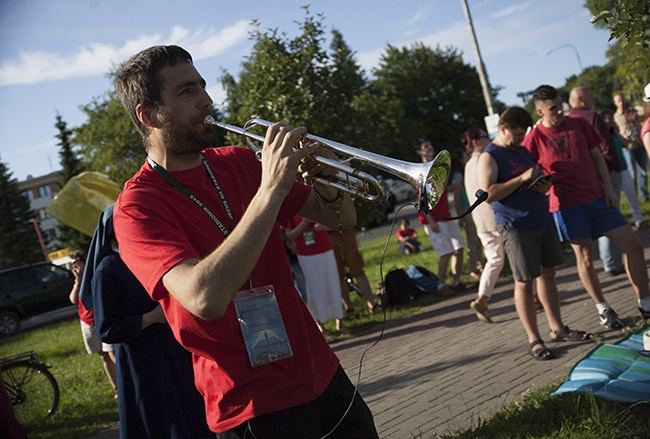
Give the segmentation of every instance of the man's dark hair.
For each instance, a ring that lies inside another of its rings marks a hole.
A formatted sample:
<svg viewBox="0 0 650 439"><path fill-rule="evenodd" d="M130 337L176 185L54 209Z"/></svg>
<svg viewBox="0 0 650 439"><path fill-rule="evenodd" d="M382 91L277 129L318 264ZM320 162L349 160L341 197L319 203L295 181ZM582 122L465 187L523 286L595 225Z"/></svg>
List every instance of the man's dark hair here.
<svg viewBox="0 0 650 439"><path fill-rule="evenodd" d="M172 45L168 46L153 46L138 53L121 65L115 80L116 91L126 111L131 118L146 144L146 138L147 132L145 126L137 119L136 108L140 103L149 109L156 110L160 101L161 81L159 73L163 67L172 66L185 62L189 63L193 62L191 55L181 47Z"/></svg>
<svg viewBox="0 0 650 439"><path fill-rule="evenodd" d="M423 138L417 139L414 143L413 147L416 152L420 150L423 145L427 143L432 143L429 139Z"/></svg>
<svg viewBox="0 0 650 439"><path fill-rule="evenodd" d="M506 109L501 115L497 124L505 126L508 130L519 129L527 129L535 124L529 112L523 108L517 106L513 106Z"/></svg>
<svg viewBox="0 0 650 439"><path fill-rule="evenodd" d="M460 142L464 149L467 154L471 154L473 151L473 141L478 139L482 137L483 130L477 127L472 127L469 129L460 136Z"/></svg>
<svg viewBox="0 0 650 439"><path fill-rule="evenodd" d="M76 261L78 260L84 262L86 261L86 253L82 250L77 250L73 252L71 256L70 256L72 260Z"/></svg>
<svg viewBox="0 0 650 439"><path fill-rule="evenodd" d="M533 102L537 102L556 99L559 95L557 90L553 87L549 85L541 85L534 90L532 96Z"/></svg>

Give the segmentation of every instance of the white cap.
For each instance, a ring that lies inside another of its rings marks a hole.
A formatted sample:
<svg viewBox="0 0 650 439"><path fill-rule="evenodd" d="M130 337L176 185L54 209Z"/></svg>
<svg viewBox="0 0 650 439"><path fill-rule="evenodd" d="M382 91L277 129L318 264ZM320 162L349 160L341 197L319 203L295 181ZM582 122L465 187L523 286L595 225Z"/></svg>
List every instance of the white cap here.
<svg viewBox="0 0 650 439"><path fill-rule="evenodd" d="M644 96L643 100L646 102L650 102L650 83L649 83L645 86L644 91Z"/></svg>

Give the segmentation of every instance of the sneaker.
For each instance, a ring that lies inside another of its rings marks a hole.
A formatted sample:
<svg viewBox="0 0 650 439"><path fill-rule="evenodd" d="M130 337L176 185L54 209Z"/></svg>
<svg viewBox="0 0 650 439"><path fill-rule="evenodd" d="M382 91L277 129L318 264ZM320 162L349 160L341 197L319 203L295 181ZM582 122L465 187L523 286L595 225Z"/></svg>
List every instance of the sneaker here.
<svg viewBox="0 0 650 439"><path fill-rule="evenodd" d="M478 319L483 322L488 323L493 323L493 322L488 313L488 310L477 301L472 301L470 304L470 308L474 311Z"/></svg>
<svg viewBox="0 0 650 439"><path fill-rule="evenodd" d="M604 326L611 329L619 329L624 327L624 325L613 308L609 308L603 312L599 317L599 323Z"/></svg>
<svg viewBox="0 0 650 439"><path fill-rule="evenodd" d="M624 267L618 267L620 268L616 268L605 272L609 275L609 276L614 277L627 273L626 272Z"/></svg>

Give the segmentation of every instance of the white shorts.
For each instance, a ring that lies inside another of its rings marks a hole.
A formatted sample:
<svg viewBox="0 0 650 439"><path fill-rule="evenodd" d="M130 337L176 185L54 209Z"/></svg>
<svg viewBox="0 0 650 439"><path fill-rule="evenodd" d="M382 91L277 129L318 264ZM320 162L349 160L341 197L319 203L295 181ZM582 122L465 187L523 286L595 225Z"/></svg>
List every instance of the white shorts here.
<svg viewBox="0 0 650 439"><path fill-rule="evenodd" d="M80 320L82 334L85 346L88 354L93 354L101 351L106 352L113 352L113 346L102 342L94 326L91 326L84 322Z"/></svg>
<svg viewBox="0 0 650 439"><path fill-rule="evenodd" d="M466 245L464 240L461 235L460 229L458 225L455 221L449 221L445 222L437 222L439 232L432 232L429 224L425 224L424 227L425 232L428 236L434 250L439 256L444 256L455 252L460 249L465 248Z"/></svg>

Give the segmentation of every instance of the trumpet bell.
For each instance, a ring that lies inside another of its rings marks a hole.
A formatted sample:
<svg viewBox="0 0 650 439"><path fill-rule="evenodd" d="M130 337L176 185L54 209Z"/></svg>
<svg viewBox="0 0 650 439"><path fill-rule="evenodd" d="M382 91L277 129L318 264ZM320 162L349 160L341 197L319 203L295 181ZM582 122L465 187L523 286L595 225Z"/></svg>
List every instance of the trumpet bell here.
<svg viewBox="0 0 650 439"><path fill-rule="evenodd" d="M414 178L420 185L418 204L418 209L423 212L429 212L433 209L440 199L446 186L451 169L451 157L448 151L444 150L436 155L432 162L426 163L429 167L428 171L421 177ZM419 186L415 185L416 189Z"/></svg>

